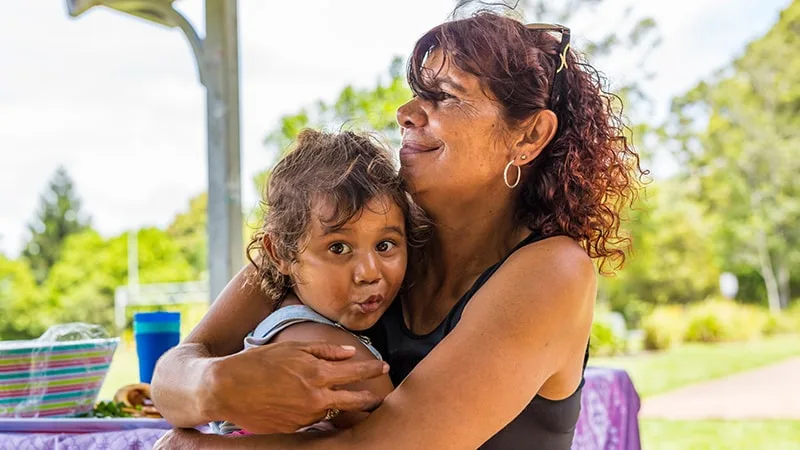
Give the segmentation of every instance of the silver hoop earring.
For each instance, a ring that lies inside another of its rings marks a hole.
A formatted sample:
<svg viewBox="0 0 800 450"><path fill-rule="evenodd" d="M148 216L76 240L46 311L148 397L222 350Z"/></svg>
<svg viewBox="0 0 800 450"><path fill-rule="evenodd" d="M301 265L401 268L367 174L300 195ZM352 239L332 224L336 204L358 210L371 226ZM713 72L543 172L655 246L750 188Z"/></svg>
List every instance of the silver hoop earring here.
<svg viewBox="0 0 800 450"><path fill-rule="evenodd" d="M508 188L512 189L516 187L519 183L521 178L521 168L518 166L514 166L517 170L517 176L515 181L513 184L509 182L508 176L508 172L510 168L513 164L514 160L513 159L505 166L504 173L504 181Z"/></svg>

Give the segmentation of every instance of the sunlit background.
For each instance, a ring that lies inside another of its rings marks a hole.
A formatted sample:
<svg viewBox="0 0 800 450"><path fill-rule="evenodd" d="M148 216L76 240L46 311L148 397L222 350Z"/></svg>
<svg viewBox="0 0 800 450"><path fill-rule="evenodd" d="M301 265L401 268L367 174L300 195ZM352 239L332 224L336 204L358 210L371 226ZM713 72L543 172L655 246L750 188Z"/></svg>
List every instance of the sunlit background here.
<svg viewBox="0 0 800 450"><path fill-rule="evenodd" d="M800 0L678 0L671 2L635 2L631 0L520 1L519 5L528 21L565 23L572 29L573 41L608 78L610 89L623 95L634 141L653 180L625 225L633 238L634 255L621 274L602 283L593 340L594 364L625 368L643 399L641 423L644 448L800 448L800 389L796 384L800 339L800 162ZM202 284L207 279L206 200L207 176L205 96L189 45L180 32L98 7L78 19L69 18L62 0L3 2L0 6L0 339L31 339L56 322L83 321L100 324L128 339L119 351L101 397L136 379L129 327L134 306L115 312L114 304L129 283L131 231L137 235L135 268L140 284L184 312L185 331L204 313L209 298ZM403 63L418 36L450 16L456 0L410 0L403 2L309 0L303 2L239 1L242 179L245 236L259 219L259 191L267 171L302 126L335 127L346 121L396 137L393 109L409 97L403 76ZM764 405L756 415L719 406L695 417L681 413L679 406L686 389L704 382L729 382L731 391L754 389ZM203 24L203 1L183 0L175 4L194 24ZM182 283L184 294L169 297L164 283ZM777 380L752 372L769 368Z"/></svg>

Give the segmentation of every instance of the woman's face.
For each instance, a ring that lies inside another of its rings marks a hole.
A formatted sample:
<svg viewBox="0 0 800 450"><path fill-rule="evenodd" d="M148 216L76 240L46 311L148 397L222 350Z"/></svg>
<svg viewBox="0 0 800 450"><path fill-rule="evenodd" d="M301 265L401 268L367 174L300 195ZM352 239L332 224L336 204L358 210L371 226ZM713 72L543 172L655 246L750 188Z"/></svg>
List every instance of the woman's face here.
<svg viewBox="0 0 800 450"><path fill-rule="evenodd" d="M402 134L402 146L400 151L401 173L417 197L425 197L432 189L446 198L454 193L463 198L507 188L503 181L503 169L513 156L508 144L508 136L501 112L501 105L487 95L478 78L446 62L442 66L442 51L434 50L426 60L421 74L434 90L442 92L443 101L428 101L416 97L398 109L397 118Z"/></svg>

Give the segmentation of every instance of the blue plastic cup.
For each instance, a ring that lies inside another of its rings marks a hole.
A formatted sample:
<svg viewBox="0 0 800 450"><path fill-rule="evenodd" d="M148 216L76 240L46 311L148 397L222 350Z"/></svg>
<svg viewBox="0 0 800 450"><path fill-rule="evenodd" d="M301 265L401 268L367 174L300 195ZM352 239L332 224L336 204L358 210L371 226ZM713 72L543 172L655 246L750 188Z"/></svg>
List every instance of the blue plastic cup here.
<svg viewBox="0 0 800 450"><path fill-rule="evenodd" d="M171 348L177 346L180 340L180 312L145 312L135 314L133 326L139 365L140 383L150 383L157 360L167 351Z"/></svg>

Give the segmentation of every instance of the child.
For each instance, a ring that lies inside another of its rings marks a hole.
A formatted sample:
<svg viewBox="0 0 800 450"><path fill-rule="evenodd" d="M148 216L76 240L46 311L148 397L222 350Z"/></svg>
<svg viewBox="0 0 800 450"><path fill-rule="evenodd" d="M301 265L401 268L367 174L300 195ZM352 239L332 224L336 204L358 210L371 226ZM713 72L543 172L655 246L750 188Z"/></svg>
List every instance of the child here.
<svg viewBox="0 0 800 450"><path fill-rule="evenodd" d="M295 149L280 161L273 169L266 192L266 212L263 226L254 236L248 248L248 257L257 270L257 281L273 301L276 310L261 322L245 340L245 350L271 342L292 341L324 341L357 347L355 359L382 358L368 339L353 333L371 328L387 309L403 286L410 249L413 255L428 229L420 209L413 204L404 190L390 155L370 138L349 132L327 133L305 130L299 135ZM383 397L394 389L387 375L348 387L358 390L369 390ZM364 418L366 413L341 413L329 411L327 425L350 427ZM233 423L211 424L219 434L241 433Z"/></svg>

